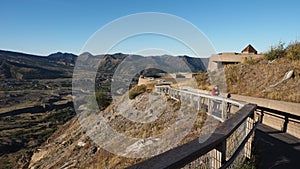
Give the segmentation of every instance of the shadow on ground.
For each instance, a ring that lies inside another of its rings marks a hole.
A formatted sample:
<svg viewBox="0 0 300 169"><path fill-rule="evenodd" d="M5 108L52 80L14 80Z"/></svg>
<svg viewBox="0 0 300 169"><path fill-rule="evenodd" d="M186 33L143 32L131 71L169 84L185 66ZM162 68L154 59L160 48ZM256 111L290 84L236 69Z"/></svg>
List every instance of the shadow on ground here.
<svg viewBox="0 0 300 169"><path fill-rule="evenodd" d="M260 124L256 132L254 140L254 154L256 161L256 165L258 169L295 169L300 167L300 140L286 133L283 133L270 127Z"/></svg>

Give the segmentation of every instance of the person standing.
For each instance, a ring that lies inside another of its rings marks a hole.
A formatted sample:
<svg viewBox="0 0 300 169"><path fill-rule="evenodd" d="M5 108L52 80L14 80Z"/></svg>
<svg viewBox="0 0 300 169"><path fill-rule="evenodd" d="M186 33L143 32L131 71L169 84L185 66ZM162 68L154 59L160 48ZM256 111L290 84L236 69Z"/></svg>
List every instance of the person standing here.
<svg viewBox="0 0 300 169"><path fill-rule="evenodd" d="M212 112L217 112L220 104L215 98L213 101L212 99ZM218 86L215 86L212 90L212 95L215 96L219 96L220 92L219 94L219 90Z"/></svg>
<svg viewBox="0 0 300 169"><path fill-rule="evenodd" d="M229 102L227 102L227 106L226 111L228 113L230 113L231 105L231 103ZM227 95L228 100L229 99L231 98L231 94L229 92Z"/></svg>
<svg viewBox="0 0 300 169"><path fill-rule="evenodd" d="M218 96L219 94L219 90L218 86L215 86L212 90L212 95L214 96Z"/></svg>

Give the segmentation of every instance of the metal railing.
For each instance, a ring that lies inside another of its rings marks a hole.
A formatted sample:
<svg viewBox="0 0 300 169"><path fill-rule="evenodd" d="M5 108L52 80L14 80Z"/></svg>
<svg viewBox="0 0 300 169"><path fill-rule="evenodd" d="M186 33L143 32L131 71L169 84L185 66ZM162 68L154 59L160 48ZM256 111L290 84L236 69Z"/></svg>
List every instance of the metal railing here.
<svg viewBox="0 0 300 169"><path fill-rule="evenodd" d="M235 114L223 122L212 134L205 142L201 143L197 139L153 157L127 168L135 169L140 168L155 168L159 169L166 168L182 168L186 169L191 168L236 168L243 163L246 158L250 158L251 154L252 142L254 136L254 132L259 122L254 120L254 112L257 106L254 104L244 104L228 99L222 98L216 98L224 102L238 105L240 108ZM213 99L217 97L195 93L191 93L188 91L183 91L165 86L156 87L156 92L160 93L163 92L176 99L184 99L183 95L187 93L193 96L198 96L199 102L204 98Z"/></svg>
<svg viewBox="0 0 300 169"><path fill-rule="evenodd" d="M205 94L198 92L191 91L173 88L168 85L164 85L160 86L155 86L155 91L160 94L165 94L172 98L172 99L184 101L190 104L191 104L198 110L202 108L206 108L207 113L222 122L226 120L230 117L231 114L235 112L246 104L245 102L237 101L230 99L222 97Z"/></svg>
<svg viewBox="0 0 300 169"><path fill-rule="evenodd" d="M300 129L299 131L300 125L300 116L295 114L290 113L277 110L269 108L258 106L256 110L256 114L259 119L257 118L260 122L261 123L271 127L283 133L287 133L294 136L298 138L300 138Z"/></svg>

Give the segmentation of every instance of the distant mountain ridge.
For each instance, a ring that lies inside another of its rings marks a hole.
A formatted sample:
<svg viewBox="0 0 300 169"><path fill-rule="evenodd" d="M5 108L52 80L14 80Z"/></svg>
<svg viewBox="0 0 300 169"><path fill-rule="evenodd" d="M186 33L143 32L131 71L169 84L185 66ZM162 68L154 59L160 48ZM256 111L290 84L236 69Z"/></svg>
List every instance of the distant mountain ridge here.
<svg viewBox="0 0 300 169"><path fill-rule="evenodd" d="M10 51L0 50L0 79L44 79L67 78L71 78L76 60L78 56L71 53L65 53L59 52L51 54L47 56L42 56ZM98 57L102 58L100 65L103 66L102 71L109 72L107 71L112 71L111 67L115 67L119 65L125 58L136 59L143 57L139 55L131 55L119 53L114 54L98 55L93 55L85 51L82 55L86 56L88 60L93 57ZM187 56L176 56L180 58L189 66L190 70L194 72L206 70L207 65L206 64L207 59L199 58L195 58ZM155 61L159 62L163 64L167 61L173 59L171 58L175 56L153 56L151 58ZM90 65L98 66L97 63L92 63L92 58ZM178 67L183 66L182 65L175 63ZM171 66L176 66L174 65L168 65Z"/></svg>
<svg viewBox="0 0 300 169"><path fill-rule="evenodd" d="M39 55L29 54L18 52L10 51L0 50L0 56L8 56L21 57L34 58L38 57L39 58L44 58L49 60L58 61L66 61L70 63L75 63L77 56L77 55L70 53L65 53L59 52L53 53L47 56L43 56Z"/></svg>
<svg viewBox="0 0 300 169"><path fill-rule="evenodd" d="M72 54L66 54L58 53L47 56L41 56L22 53L16 52L6 51L0 50L0 78L3 79L47 79L62 78L71 77L73 71L72 64L74 65L77 56Z"/></svg>
<svg viewBox="0 0 300 169"><path fill-rule="evenodd" d="M78 56L71 53L67 53L57 52L58 53L54 53L47 56L47 57L49 60L58 61L71 64L75 64L75 62Z"/></svg>

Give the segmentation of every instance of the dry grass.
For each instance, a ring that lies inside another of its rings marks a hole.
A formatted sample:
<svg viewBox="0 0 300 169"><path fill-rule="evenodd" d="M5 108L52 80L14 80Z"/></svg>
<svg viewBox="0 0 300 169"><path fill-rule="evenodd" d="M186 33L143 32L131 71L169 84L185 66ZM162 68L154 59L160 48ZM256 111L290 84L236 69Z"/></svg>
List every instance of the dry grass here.
<svg viewBox="0 0 300 169"><path fill-rule="evenodd" d="M291 60L287 58L279 58L272 62L268 61L265 59L256 60L254 64L245 63L241 64L227 66L225 69L227 82L228 92L235 94L258 97L267 98L272 99L300 103L300 60ZM286 72L291 70L295 71L294 72L294 77L274 87L269 87L272 85L280 81L284 76Z"/></svg>

